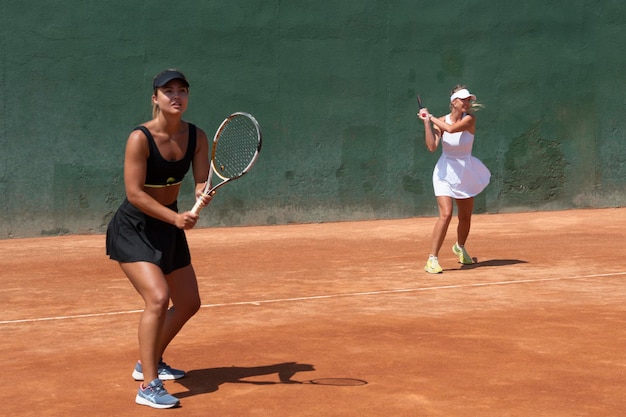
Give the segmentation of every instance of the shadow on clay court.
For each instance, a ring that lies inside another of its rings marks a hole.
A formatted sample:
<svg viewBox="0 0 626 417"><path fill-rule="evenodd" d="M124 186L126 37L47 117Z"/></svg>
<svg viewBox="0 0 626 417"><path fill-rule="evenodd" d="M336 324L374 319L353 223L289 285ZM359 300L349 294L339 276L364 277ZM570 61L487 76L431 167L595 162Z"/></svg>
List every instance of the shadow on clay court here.
<svg viewBox="0 0 626 417"><path fill-rule="evenodd" d="M514 259L496 259L478 262L477 258L473 258L474 263L469 265L461 265L459 269L473 269L483 267L495 267L513 265L517 264L528 263L527 261Z"/></svg>
<svg viewBox="0 0 626 417"><path fill-rule="evenodd" d="M229 383L261 385L292 384L304 384L350 386L366 385L367 381L351 378L324 378L301 381L292 379L297 373L315 371L314 365L302 364L295 362L287 362L278 364L254 367L236 367L238 366L192 370L187 372L185 378L174 381L185 387L188 391L175 394L178 399L217 391L222 384ZM250 378L268 376L274 374L278 375L278 381L269 379L265 380L254 379L246 380Z"/></svg>

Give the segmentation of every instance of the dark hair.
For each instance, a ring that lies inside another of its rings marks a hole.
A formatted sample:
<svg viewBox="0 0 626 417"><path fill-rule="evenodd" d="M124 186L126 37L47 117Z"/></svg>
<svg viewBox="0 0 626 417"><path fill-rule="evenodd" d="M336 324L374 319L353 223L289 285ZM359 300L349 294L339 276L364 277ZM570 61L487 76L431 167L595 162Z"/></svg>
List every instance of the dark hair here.
<svg viewBox="0 0 626 417"><path fill-rule="evenodd" d="M176 79L180 80L185 84L188 89L189 83L185 75L180 71L174 68L170 68L162 71L155 75L153 79L153 95L157 95L158 88L162 87L171 81ZM152 102L152 114L153 118L157 117L160 111L159 107L156 103Z"/></svg>

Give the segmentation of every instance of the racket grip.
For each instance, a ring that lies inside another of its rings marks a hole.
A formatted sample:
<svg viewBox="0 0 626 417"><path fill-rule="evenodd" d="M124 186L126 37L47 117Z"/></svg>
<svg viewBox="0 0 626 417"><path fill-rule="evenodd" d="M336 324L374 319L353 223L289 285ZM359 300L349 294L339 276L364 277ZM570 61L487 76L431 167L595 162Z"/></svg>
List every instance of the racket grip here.
<svg viewBox="0 0 626 417"><path fill-rule="evenodd" d="M204 206L202 206L202 198L197 198L196 202L190 211L195 214L199 214L201 210L210 204L215 193L215 191L211 191L210 195L206 194L201 194L206 198L208 198L208 203Z"/></svg>
<svg viewBox="0 0 626 417"><path fill-rule="evenodd" d="M199 214L202 209L201 205L202 203L202 199L200 198L199 197L196 201L196 202L190 211L195 214Z"/></svg>

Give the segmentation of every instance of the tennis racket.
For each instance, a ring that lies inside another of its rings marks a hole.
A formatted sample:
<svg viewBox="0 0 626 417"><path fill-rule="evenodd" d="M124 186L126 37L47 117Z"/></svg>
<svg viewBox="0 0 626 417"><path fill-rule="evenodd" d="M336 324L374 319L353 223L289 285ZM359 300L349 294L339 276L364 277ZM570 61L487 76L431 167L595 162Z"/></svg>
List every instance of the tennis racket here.
<svg viewBox="0 0 626 417"><path fill-rule="evenodd" d="M260 127L257 121L252 115L242 112L232 114L225 119L218 128L214 137L208 179L201 194L209 195L225 184L242 176L250 170L258 158L261 149L262 135ZM191 211L196 214L200 213L202 201L199 197ZM219 179L220 183L214 184L214 179Z"/></svg>
<svg viewBox="0 0 626 417"><path fill-rule="evenodd" d="M419 110L423 109L423 107L420 95L418 94L417 93L417 98Z"/></svg>
<svg viewBox="0 0 626 417"><path fill-rule="evenodd" d="M419 94L416 95L417 98L419 110L418 113L420 115L422 115L422 110L423 112L424 107L422 103L421 98Z"/></svg>

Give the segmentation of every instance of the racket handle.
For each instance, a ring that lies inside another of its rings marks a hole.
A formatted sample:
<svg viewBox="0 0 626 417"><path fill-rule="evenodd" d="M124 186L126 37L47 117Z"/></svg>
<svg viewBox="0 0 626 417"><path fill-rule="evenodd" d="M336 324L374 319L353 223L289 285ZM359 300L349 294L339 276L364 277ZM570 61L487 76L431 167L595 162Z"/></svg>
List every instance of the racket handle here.
<svg viewBox="0 0 626 417"><path fill-rule="evenodd" d="M202 209L201 205L202 203L202 199L200 198L198 198L192 209L190 211L195 214L199 214Z"/></svg>
<svg viewBox="0 0 626 417"><path fill-rule="evenodd" d="M209 198L208 199L207 205L203 206L202 205L202 198L197 198L196 202L190 211L195 214L199 214L201 210L207 206L209 205L212 200L212 198L215 194L215 190L210 193L210 195L206 194L202 194L205 198Z"/></svg>

